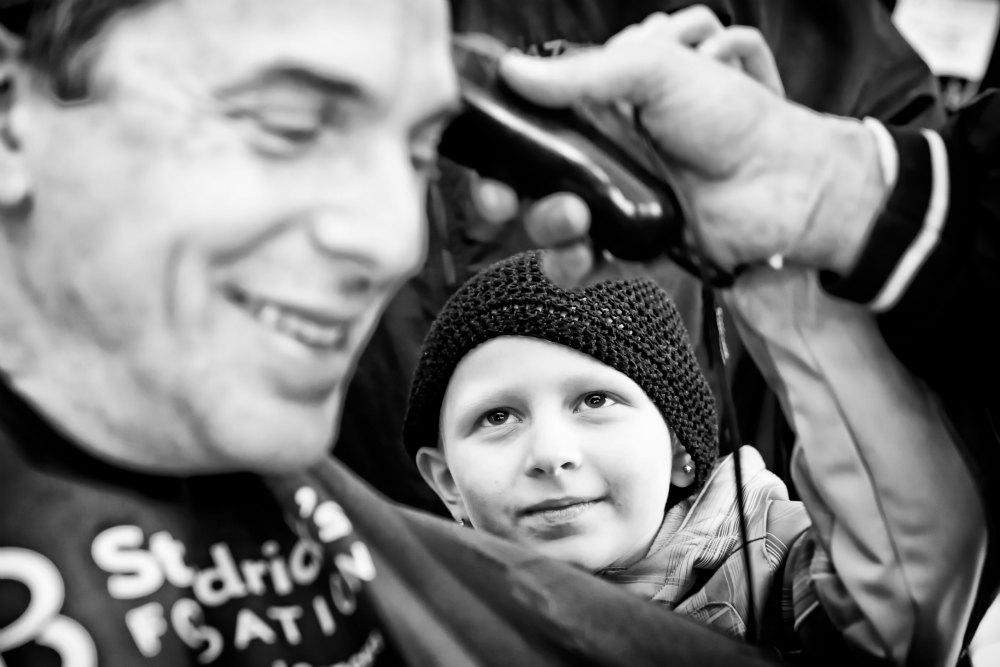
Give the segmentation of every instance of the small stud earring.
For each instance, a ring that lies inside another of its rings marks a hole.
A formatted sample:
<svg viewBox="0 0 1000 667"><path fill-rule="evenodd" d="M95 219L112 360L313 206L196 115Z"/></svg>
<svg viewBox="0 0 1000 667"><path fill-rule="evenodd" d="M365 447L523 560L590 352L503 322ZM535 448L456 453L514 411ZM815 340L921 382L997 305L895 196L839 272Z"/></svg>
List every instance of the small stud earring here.
<svg viewBox="0 0 1000 667"><path fill-rule="evenodd" d="M455 522L459 525L463 527L465 526L465 521L463 518L459 517L455 517Z"/></svg>
<svg viewBox="0 0 1000 667"><path fill-rule="evenodd" d="M26 174L8 174L6 178L0 180L0 211L14 217L22 217L31 210L33 200L30 183Z"/></svg>
<svg viewBox="0 0 1000 667"><path fill-rule="evenodd" d="M692 473L694 469L692 465L689 463L687 463L682 466L682 472L685 474L690 474Z"/></svg>

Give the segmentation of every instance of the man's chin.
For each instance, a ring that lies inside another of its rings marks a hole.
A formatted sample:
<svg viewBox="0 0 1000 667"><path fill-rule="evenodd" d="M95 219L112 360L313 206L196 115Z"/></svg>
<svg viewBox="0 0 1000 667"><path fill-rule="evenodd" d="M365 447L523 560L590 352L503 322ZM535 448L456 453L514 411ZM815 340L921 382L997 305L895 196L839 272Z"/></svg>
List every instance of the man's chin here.
<svg viewBox="0 0 1000 667"><path fill-rule="evenodd" d="M232 472L247 472L259 474L282 474L302 471L329 457L332 444L327 438L321 441L299 442L292 442L287 439L280 442L253 445L239 451L227 453L223 466Z"/></svg>
<svg viewBox="0 0 1000 667"><path fill-rule="evenodd" d="M310 467L329 457L339 428L339 406L336 415L326 415L320 420L315 416L301 418L298 422L292 417L267 423L247 424L239 432L230 434L224 443L219 443L218 450L230 471L264 474L286 473L300 471Z"/></svg>
<svg viewBox="0 0 1000 667"><path fill-rule="evenodd" d="M343 407L343 391L339 387L320 402L308 403L290 400L269 391L252 391L252 384L241 391L230 391L215 399L202 393L200 406L212 404L211 411L190 409L191 413L202 417L194 421L190 434L196 442L200 442L204 462L214 462L215 472L248 472L262 474L283 473L305 469L329 457L338 431Z"/></svg>

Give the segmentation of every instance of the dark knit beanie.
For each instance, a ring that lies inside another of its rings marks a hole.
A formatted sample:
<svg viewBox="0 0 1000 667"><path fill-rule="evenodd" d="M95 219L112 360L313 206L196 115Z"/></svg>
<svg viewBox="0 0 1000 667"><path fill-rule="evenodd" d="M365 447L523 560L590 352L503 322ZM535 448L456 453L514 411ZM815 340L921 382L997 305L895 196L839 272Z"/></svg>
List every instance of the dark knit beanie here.
<svg viewBox="0 0 1000 667"><path fill-rule="evenodd" d="M666 292L650 279L631 279L602 282L579 289L565 290L550 282L541 271L541 251L531 251L497 263L471 278L448 300L427 334L413 379L403 433L405 447L413 458L421 447L437 447L439 439L439 419L444 395L454 370L467 353L490 339L509 335L539 338L573 348L625 374L644 390L692 458L695 466L695 481L690 490L702 487L714 464L718 450L716 413L713 394L697 363L680 316Z"/></svg>

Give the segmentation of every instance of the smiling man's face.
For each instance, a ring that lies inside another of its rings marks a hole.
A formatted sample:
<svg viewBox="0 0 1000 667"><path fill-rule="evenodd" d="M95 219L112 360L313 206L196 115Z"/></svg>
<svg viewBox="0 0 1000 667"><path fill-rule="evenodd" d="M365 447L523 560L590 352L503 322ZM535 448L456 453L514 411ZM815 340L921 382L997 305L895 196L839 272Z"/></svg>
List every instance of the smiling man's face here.
<svg viewBox="0 0 1000 667"><path fill-rule="evenodd" d="M29 178L34 208L16 228L5 221L3 287L4 366L15 386L86 444L112 459L141 468L188 470L270 470L303 465L321 456L332 440L349 374L380 312L399 283L418 268L424 253L424 163L432 160L441 119L455 100L446 6L439 0L172 0L123 14L109 25L98 45L90 99L68 107L53 100L41 86L23 85L10 118L21 142L0 164L7 178L16 170Z"/></svg>

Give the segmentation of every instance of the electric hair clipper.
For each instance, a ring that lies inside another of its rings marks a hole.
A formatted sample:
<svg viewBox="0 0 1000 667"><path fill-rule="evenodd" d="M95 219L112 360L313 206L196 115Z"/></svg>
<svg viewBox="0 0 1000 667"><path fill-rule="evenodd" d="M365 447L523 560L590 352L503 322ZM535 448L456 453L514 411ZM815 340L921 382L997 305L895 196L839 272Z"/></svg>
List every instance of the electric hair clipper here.
<svg viewBox="0 0 1000 667"><path fill-rule="evenodd" d="M699 262L688 252L683 235L683 217L675 194L665 181L658 157L631 117L617 106L585 102L566 109L550 109L528 102L509 88L499 77L499 59L508 49L503 43L487 35L472 33L453 37L453 54L459 77L464 108L445 131L439 148L442 155L487 177L507 183L522 196L535 198L566 191L575 193L587 203L592 217L590 233L595 246L625 260L647 261L665 254L698 277L707 268L710 282L721 285L731 281L731 277L708 266L699 269Z"/></svg>

